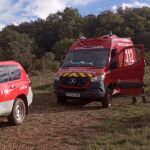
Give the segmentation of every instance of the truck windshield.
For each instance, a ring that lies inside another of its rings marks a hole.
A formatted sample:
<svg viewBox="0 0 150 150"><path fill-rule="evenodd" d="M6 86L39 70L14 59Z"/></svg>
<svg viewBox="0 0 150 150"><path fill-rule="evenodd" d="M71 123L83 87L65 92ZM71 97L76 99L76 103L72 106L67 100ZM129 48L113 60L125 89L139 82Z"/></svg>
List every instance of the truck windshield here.
<svg viewBox="0 0 150 150"><path fill-rule="evenodd" d="M75 50L68 53L63 63L62 67L92 67L103 68L107 65L108 61L109 53L110 50L105 48L100 48L102 49L87 49Z"/></svg>

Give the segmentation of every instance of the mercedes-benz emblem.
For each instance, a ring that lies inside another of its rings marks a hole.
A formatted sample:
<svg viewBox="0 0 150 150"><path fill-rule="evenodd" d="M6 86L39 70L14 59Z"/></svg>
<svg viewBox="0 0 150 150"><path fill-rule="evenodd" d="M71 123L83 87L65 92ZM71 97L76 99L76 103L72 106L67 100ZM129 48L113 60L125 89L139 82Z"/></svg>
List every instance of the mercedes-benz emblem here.
<svg viewBox="0 0 150 150"><path fill-rule="evenodd" d="M70 86L71 85L75 85L77 81L76 80L75 78L71 78L69 81Z"/></svg>

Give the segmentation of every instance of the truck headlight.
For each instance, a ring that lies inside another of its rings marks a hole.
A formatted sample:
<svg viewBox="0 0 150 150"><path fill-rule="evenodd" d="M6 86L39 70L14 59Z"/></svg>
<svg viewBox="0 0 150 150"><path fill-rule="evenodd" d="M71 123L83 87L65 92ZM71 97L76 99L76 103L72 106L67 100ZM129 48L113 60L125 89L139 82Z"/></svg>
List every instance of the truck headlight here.
<svg viewBox="0 0 150 150"><path fill-rule="evenodd" d="M55 81L59 81L60 78L57 74L54 79Z"/></svg>
<svg viewBox="0 0 150 150"><path fill-rule="evenodd" d="M104 81L105 77L105 74L103 74L103 75L91 78L91 82Z"/></svg>

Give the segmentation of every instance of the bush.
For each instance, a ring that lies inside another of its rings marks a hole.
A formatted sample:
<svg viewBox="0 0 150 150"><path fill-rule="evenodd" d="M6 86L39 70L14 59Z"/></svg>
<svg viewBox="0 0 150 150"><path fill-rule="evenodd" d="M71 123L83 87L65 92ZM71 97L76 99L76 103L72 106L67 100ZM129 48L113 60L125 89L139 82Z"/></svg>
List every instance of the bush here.
<svg viewBox="0 0 150 150"><path fill-rule="evenodd" d="M5 29L0 35L0 56L1 60L15 60L21 63L27 71L29 71L32 65L32 56L33 46L34 40L30 38L27 34L20 33L14 30L9 29Z"/></svg>
<svg viewBox="0 0 150 150"><path fill-rule="evenodd" d="M32 76L37 76L41 75L41 72L37 71L39 70L35 71L34 70L29 73L31 77Z"/></svg>
<svg viewBox="0 0 150 150"><path fill-rule="evenodd" d="M33 59L31 72L34 71L42 71L42 61L39 59Z"/></svg>
<svg viewBox="0 0 150 150"><path fill-rule="evenodd" d="M67 52L72 44L73 44L74 40L75 39L62 39L61 41L55 44L53 48L53 52L55 53L55 60L61 60L61 55Z"/></svg>
<svg viewBox="0 0 150 150"><path fill-rule="evenodd" d="M43 57L40 59L33 59L32 66L31 70L30 68L30 73L34 75L37 74L39 74L39 72L44 73L46 71L48 71L57 72L59 68L60 64L59 62L54 61L47 59L46 55L45 57ZM53 58L54 60L54 57Z"/></svg>
<svg viewBox="0 0 150 150"><path fill-rule="evenodd" d="M53 72L57 72L59 68L60 64L61 63L55 62L51 62L49 65L49 69Z"/></svg>

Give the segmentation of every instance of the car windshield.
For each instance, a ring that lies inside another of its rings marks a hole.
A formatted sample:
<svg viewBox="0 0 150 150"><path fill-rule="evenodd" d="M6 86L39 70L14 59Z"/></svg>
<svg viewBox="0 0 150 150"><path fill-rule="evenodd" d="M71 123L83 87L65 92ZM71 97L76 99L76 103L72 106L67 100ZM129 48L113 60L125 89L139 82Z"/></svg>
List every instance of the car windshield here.
<svg viewBox="0 0 150 150"><path fill-rule="evenodd" d="M68 53L63 63L62 67L93 67L104 68L107 64L108 63L109 49L103 48L99 49L87 49L75 50Z"/></svg>

